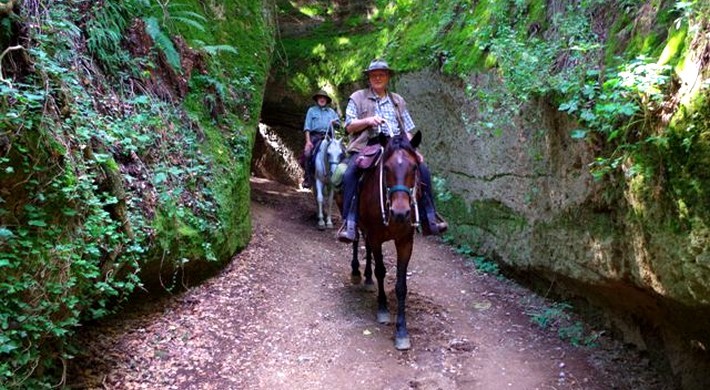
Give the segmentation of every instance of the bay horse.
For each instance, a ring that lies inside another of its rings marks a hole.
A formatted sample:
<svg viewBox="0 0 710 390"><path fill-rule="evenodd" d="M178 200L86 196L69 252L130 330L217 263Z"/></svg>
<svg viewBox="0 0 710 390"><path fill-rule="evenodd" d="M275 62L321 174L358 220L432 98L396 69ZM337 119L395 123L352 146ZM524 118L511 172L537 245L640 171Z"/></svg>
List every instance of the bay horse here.
<svg viewBox="0 0 710 390"><path fill-rule="evenodd" d="M314 160L314 171L312 187L316 199L318 211L318 229L333 228L332 215L332 206L334 197L335 189L331 179L333 173L344 156L345 149L342 143L342 139L336 137L335 132L331 124L325 136L318 146Z"/></svg>
<svg viewBox="0 0 710 390"><path fill-rule="evenodd" d="M382 247L385 242L394 240L397 256L397 269L395 289L397 300L397 308L395 326L395 348L399 350L408 350L411 344L406 324L405 305L407 290L407 269L412 254L415 229L419 223L417 200L420 182L419 175L419 159L415 149L421 141L421 133L417 132L411 141L404 135L397 135L387 139L382 137L384 146L377 164L363 174L358 205L359 227L365 242L367 260L365 270L366 283L371 282L370 253L374 259L374 273L377 280L378 293L377 298L377 321L382 324L389 324L390 316L384 286L386 268L384 264ZM357 241L353 245L353 281L359 274L357 256Z"/></svg>

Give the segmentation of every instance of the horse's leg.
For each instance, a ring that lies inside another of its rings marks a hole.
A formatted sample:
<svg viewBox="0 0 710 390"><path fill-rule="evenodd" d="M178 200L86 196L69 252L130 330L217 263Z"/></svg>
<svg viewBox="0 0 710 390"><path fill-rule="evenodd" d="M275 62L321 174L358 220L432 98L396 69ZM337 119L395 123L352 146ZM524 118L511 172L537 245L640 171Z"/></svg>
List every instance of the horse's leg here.
<svg viewBox="0 0 710 390"><path fill-rule="evenodd" d="M395 242L397 250L397 269L395 291L397 299L397 309L395 335L395 348L399 350L408 350L411 346L409 336L406 324L405 306L407 291L407 270L409 261L412 253L413 241L411 235L406 241Z"/></svg>
<svg viewBox="0 0 710 390"><path fill-rule="evenodd" d="M361 283L362 278L361 273L359 269L360 264L358 258L358 244L359 246L358 240L354 240L352 244L352 251L351 270L352 268L351 277L351 283L356 285Z"/></svg>
<svg viewBox="0 0 710 390"><path fill-rule="evenodd" d="M364 273L365 278L364 287L366 291L374 292L376 289L372 276L373 275L372 268L372 250L365 240L365 244L366 256L365 254L366 263Z"/></svg>
<svg viewBox="0 0 710 390"><path fill-rule="evenodd" d="M334 228L333 227L332 216L332 207L334 196L334 188L329 183L327 186L326 184L327 192L327 212L326 216L327 218L326 223L326 227L330 229Z"/></svg>
<svg viewBox="0 0 710 390"><path fill-rule="evenodd" d="M377 321L381 324L390 324L390 316L387 303L387 299L384 286L386 271L383 259L382 244L379 243L371 247L375 263L375 275L377 279L378 291L377 301L378 305L377 314Z"/></svg>
<svg viewBox="0 0 710 390"><path fill-rule="evenodd" d="M323 206L324 196L323 198L324 185L321 180L317 178L315 182L316 184L316 196L318 208L318 226L319 230L325 230L325 225L323 211Z"/></svg>

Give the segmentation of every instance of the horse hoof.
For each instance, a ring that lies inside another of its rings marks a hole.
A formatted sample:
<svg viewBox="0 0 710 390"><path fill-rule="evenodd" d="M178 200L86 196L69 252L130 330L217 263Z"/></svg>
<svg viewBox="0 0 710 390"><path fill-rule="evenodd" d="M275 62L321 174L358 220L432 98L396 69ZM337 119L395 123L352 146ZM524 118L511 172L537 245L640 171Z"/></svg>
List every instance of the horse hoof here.
<svg viewBox="0 0 710 390"><path fill-rule="evenodd" d="M390 316L389 312L378 312L377 315L377 321L380 325L381 324L385 325L390 323Z"/></svg>
<svg viewBox="0 0 710 390"><path fill-rule="evenodd" d="M362 276L360 275L351 275L351 283L354 285L359 285L362 281Z"/></svg>
<svg viewBox="0 0 710 390"><path fill-rule="evenodd" d="M318 223L318 230L325 230L325 224L321 223Z"/></svg>
<svg viewBox="0 0 710 390"><path fill-rule="evenodd" d="M367 280L363 285L363 289L368 292L375 292L377 291L377 287L376 286L373 282L369 282L368 284Z"/></svg>
<svg viewBox="0 0 710 390"><path fill-rule="evenodd" d="M326 228L331 229L335 228L334 227L333 223L331 222L332 223L327 223L326 226Z"/></svg>
<svg viewBox="0 0 710 390"><path fill-rule="evenodd" d="M395 341L395 348L398 350L408 350L411 348L411 344L410 339L407 335L406 337L396 338Z"/></svg>

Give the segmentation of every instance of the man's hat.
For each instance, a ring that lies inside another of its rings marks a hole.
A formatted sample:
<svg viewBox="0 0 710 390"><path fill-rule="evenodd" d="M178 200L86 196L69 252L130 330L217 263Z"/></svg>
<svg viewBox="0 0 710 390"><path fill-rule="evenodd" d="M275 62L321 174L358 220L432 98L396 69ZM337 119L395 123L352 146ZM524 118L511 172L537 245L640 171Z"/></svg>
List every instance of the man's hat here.
<svg viewBox="0 0 710 390"><path fill-rule="evenodd" d="M380 59L376 59L371 62L366 70L364 70L365 75L368 75L370 71L379 70L384 70L389 72L390 76L391 76L395 73L393 69L391 69L386 61Z"/></svg>
<svg viewBox="0 0 710 390"><path fill-rule="evenodd" d="M312 96L313 100L317 102L319 96L320 97L321 96L326 98L327 102L327 104L330 104L332 101L331 97L323 90L319 90Z"/></svg>

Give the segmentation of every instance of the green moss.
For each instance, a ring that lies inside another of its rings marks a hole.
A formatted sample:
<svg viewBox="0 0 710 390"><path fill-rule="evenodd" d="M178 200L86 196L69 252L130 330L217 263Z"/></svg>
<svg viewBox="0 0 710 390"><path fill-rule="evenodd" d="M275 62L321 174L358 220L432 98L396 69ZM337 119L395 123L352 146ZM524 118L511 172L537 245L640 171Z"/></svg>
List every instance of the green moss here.
<svg viewBox="0 0 710 390"><path fill-rule="evenodd" d="M531 0L528 4L527 20L529 24L536 23L540 24L540 27L543 28L547 18L547 1L543 0Z"/></svg>
<svg viewBox="0 0 710 390"><path fill-rule="evenodd" d="M241 115L237 112L223 114L216 123L204 102L206 91L195 85L185 99L184 106L193 120L199 123L206 137L201 149L213 162L212 174L215 178L209 182L209 192L214 195L216 206L217 229L191 244L202 249L207 242L219 261L228 261L234 253L248 244L251 234L249 177L252 145L261 107L263 88L270 63L270 53L273 45L272 26L263 17L263 3L251 1L239 1L203 7L202 1L189 1L196 11L205 10L209 12L210 27L205 31L191 29L181 30L188 40L208 42L212 45L228 45L234 47L237 53L221 52L211 58L209 64L211 83L232 89L233 93L246 96L237 101L229 101L229 96L216 96L232 111L239 105L247 105L246 110ZM252 88L246 95L244 89ZM254 85L263 87L253 89Z"/></svg>
<svg viewBox="0 0 710 390"><path fill-rule="evenodd" d="M437 206L442 215L446 216L451 228L448 234L456 244L468 246L484 252L476 254L497 257L495 253L490 252L493 247L504 247L509 243L511 248L517 245L513 243L528 225L524 217L516 213L511 209L496 201L486 201L467 203L461 196L453 195L449 199L438 202Z"/></svg>
<svg viewBox="0 0 710 390"><path fill-rule="evenodd" d="M668 129L668 145L663 154L669 179L671 193L676 202L682 201L684 211L680 213L682 209L678 209L679 213L686 216L684 220L689 221L692 226L692 221L710 220L710 210L707 206L710 202L710 172L707 168L710 164L710 103L710 98L706 91L705 94L699 95L689 106L681 108Z"/></svg>
<svg viewBox="0 0 710 390"><path fill-rule="evenodd" d="M659 57L658 62L659 65L678 65L685 51L686 38L687 34L688 26L684 24L678 29L671 27L670 29L668 38L662 52Z"/></svg>
<svg viewBox="0 0 710 390"><path fill-rule="evenodd" d="M604 54L605 52L605 63L610 64L615 63L617 57L622 55L628 44L628 41L630 37L631 23L631 19L628 14L623 13L616 18L610 29L608 36L610 37L614 37L614 39L607 39L605 43Z"/></svg>

